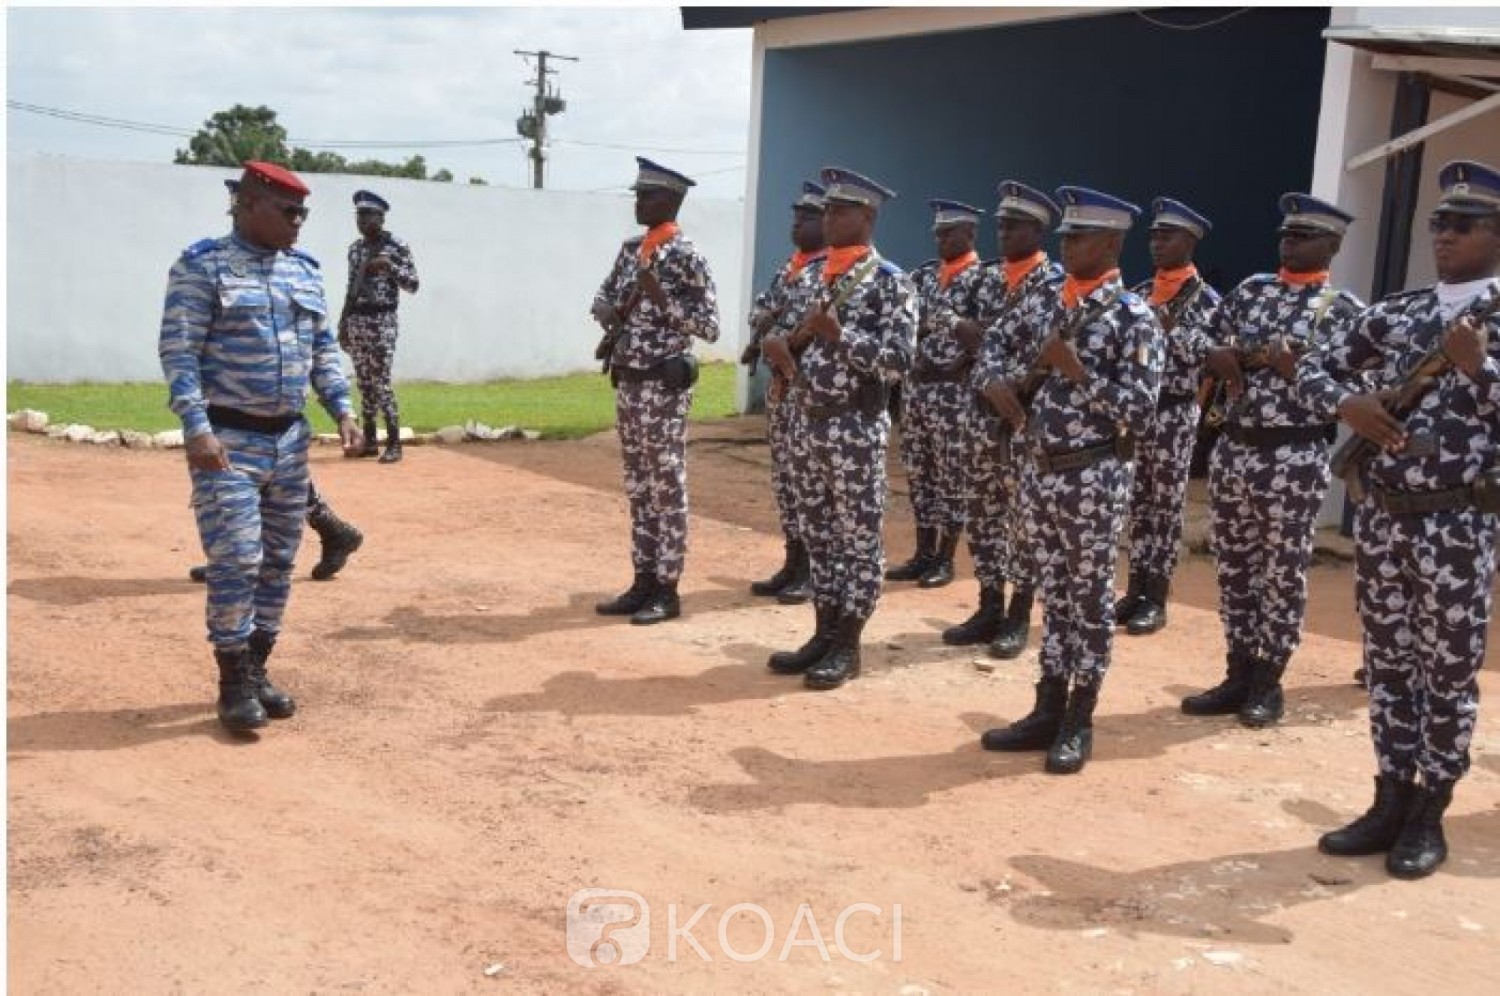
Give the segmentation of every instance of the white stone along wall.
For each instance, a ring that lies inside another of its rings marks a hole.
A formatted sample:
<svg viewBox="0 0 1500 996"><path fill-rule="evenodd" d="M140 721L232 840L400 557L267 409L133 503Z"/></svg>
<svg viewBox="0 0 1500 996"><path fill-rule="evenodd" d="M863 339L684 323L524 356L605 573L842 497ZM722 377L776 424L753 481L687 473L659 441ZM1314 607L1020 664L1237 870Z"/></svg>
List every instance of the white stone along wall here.
<svg viewBox="0 0 1500 996"><path fill-rule="evenodd" d="M592 354L600 333L588 315L589 305L623 238L637 234L630 195L521 190L374 177L312 174L305 177L313 191L300 245L321 261L334 315L345 294L347 246L356 237L352 192L368 186L392 203L386 226L413 247L422 282L420 293L403 299L395 378L470 381L597 370ZM217 168L89 161L51 156L10 156L7 181L7 377L50 382L160 380L156 344L167 271L182 249L199 239L228 232L227 193L221 181L239 171ZM679 221L708 257L718 285L722 332L719 344L697 349L704 358L729 359L738 356L746 302L741 289L744 215L739 201L700 199L689 194Z"/></svg>

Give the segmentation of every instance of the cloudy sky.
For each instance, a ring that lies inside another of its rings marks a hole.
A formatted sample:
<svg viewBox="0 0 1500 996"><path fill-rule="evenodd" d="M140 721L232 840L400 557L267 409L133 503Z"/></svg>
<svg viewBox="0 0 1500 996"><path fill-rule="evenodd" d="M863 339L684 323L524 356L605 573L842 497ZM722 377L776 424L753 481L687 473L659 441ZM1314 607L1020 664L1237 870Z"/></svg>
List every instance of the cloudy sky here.
<svg viewBox="0 0 1500 996"><path fill-rule="evenodd" d="M678 7L520 7L84 8L10 7L6 15L7 101L57 110L173 128L190 133L212 114L238 103L275 109L293 144L317 149L331 142L393 142L389 148L334 149L347 158L401 161L420 152L432 171L446 166L461 183L473 174L501 186L530 187L530 166L515 131L515 119L531 100L534 67L512 51L545 49L581 60L556 63L555 84L569 106L548 121L553 143L546 185L569 190L622 189L632 181L637 152L696 177L702 193L738 198L744 191L750 84L750 31L682 31ZM11 152L46 152L96 159L168 162L189 137L86 124L7 106L7 138ZM421 148L415 142L481 142L499 139L505 143Z"/></svg>

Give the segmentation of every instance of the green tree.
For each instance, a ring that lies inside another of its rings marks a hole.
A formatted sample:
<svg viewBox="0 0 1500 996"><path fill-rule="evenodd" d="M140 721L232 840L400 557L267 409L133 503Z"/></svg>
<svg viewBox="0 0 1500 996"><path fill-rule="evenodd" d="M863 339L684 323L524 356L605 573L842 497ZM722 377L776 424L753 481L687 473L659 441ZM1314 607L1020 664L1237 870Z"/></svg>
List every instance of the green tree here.
<svg viewBox="0 0 1500 996"><path fill-rule="evenodd" d="M477 176L471 176L468 181L469 185L488 185L487 181L481 177Z"/></svg>
<svg viewBox="0 0 1500 996"><path fill-rule="evenodd" d="M286 165L290 162L286 130L276 122L276 112L265 106L252 108L237 104L228 110L215 113L190 140L188 149L176 151L174 162L180 164L226 166L238 166L248 160L260 160Z"/></svg>
<svg viewBox="0 0 1500 996"><path fill-rule="evenodd" d="M454 178L453 174L445 168L438 171L432 175L431 180L437 182L452 182Z"/></svg>

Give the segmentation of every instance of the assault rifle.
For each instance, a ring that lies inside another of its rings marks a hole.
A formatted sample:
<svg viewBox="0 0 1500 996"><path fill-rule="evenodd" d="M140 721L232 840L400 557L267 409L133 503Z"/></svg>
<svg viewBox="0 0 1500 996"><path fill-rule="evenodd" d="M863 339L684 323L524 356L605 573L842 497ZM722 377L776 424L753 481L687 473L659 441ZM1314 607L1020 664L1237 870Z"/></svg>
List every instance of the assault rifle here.
<svg viewBox="0 0 1500 996"><path fill-rule="evenodd" d="M601 361L601 373L610 374L614 350L624 333L628 320L643 298L644 294L640 284L640 273L652 269L649 263L637 270L637 275L623 303L613 307L609 315L601 316L597 310L591 314L603 329L603 334L594 352L594 359Z"/></svg>
<svg viewBox="0 0 1500 996"><path fill-rule="evenodd" d="M1464 318L1472 319L1483 333L1485 321L1500 309L1500 292L1496 292L1483 308L1458 317L1444 329L1434 345L1408 373L1399 385L1381 400L1391 416L1403 421L1417 408L1423 398L1436 384L1438 378L1454 366L1443 352L1443 344L1449 332ZM1363 500L1365 491L1361 477L1363 469L1381 450L1377 444L1353 432L1335 451L1329 460L1332 473L1344 481L1350 497L1357 502Z"/></svg>
<svg viewBox="0 0 1500 996"><path fill-rule="evenodd" d="M1097 307L1092 303L1082 305L1055 331L1064 342L1072 343L1087 322L1106 313L1116 302L1124 291L1120 288L1111 292ZM1015 391L1023 409L1029 409L1033 403L1036 395L1052 373L1051 367L1041 365L1039 361L1034 363Z"/></svg>

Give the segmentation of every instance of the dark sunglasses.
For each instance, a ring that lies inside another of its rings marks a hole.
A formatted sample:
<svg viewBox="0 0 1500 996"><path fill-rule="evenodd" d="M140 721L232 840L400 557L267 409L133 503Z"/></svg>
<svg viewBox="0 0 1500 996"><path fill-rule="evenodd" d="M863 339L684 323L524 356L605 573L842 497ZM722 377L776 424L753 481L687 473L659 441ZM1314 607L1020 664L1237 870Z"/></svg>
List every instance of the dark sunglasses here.
<svg viewBox="0 0 1500 996"><path fill-rule="evenodd" d="M1438 214L1428 218L1428 229L1430 233L1435 234L1451 231L1459 235L1468 235L1481 219L1475 216Z"/></svg>
<svg viewBox="0 0 1500 996"><path fill-rule="evenodd" d="M304 221L309 215L309 210L306 206L293 204L281 204L274 207L279 211L288 222Z"/></svg>

